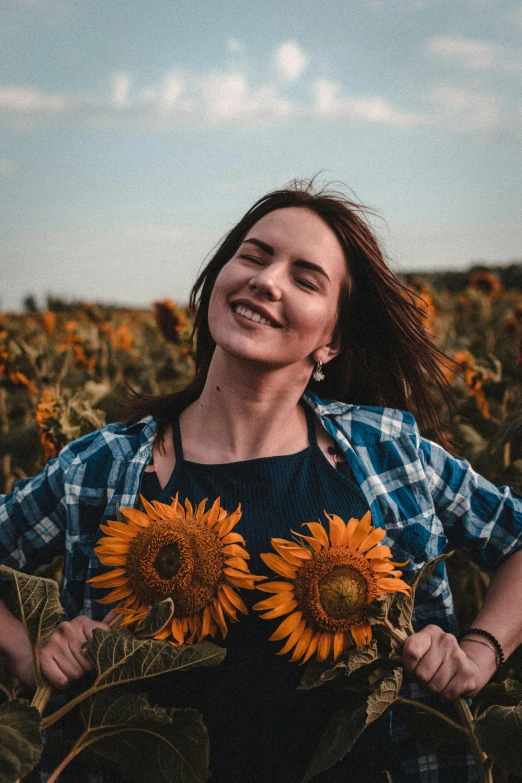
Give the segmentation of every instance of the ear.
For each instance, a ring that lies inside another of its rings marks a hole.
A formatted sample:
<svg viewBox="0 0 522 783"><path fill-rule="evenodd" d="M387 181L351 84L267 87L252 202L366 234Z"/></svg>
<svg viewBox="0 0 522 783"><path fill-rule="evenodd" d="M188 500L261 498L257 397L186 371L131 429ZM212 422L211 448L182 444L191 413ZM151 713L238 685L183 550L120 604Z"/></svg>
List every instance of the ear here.
<svg viewBox="0 0 522 783"><path fill-rule="evenodd" d="M341 350L342 341L341 340L340 330L336 326L330 342L315 351L313 355L314 362L318 362L321 361L323 365L325 365L339 354Z"/></svg>

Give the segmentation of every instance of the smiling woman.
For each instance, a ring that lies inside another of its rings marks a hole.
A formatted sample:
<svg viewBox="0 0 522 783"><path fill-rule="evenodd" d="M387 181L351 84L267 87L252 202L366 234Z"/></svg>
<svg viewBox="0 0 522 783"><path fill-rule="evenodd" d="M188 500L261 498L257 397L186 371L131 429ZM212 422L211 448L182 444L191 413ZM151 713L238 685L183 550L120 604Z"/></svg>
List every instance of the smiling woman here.
<svg viewBox="0 0 522 783"><path fill-rule="evenodd" d="M300 783L323 728L349 695L321 687L311 692L296 690L302 675L295 661L316 653L319 660L336 659L352 644L363 644L371 636L366 609L382 588L408 591L394 558L408 583L423 564L441 554L447 545L465 549L483 569L497 572L474 626L480 630L458 642L451 594L443 561L417 591L412 634L402 647L402 665L411 676L402 696L428 702L474 695L495 673L498 649L508 655L522 640L522 499L506 487L499 490L447 451L427 378L446 392L445 357L432 343L414 297L390 271L362 206L335 192L315 191L312 184L295 184L259 199L228 234L196 281L190 301L195 310L196 375L181 392L157 398L134 396L127 402L126 420L70 444L44 471L2 502L0 509L0 559L9 566L29 568L42 549L67 541L62 596L66 598L68 635L53 633L41 653L42 670L51 682L61 687L83 676L81 645L102 619L108 602L127 619L147 611L152 592L137 592L145 556L155 591L174 599L174 618L162 635L178 645L213 635L226 639L227 655L219 670L194 669L175 681L163 680L153 696L166 706L197 707L203 714L211 742L212 783ZM410 734L405 716L394 706L371 726L346 757L316 778L319 783L376 783L390 773L395 783L460 783L477 780L473 761L459 744L429 752ZM33 661L0 604L0 621L13 632L0 637L17 675L31 682ZM127 507L132 528L114 520L117 503ZM258 580L272 596L261 601L250 596ZM421 436L414 415L435 434L438 444ZM118 566L117 573L100 573L96 551L106 565ZM288 637L283 649L275 656L272 641ZM266 584L270 566L284 579ZM485 631L498 645L477 644ZM205 604L191 600L203 584ZM249 611L254 606L267 611L261 619ZM206 499L213 499L212 511L203 513ZM100 588L117 588L109 595L100 595ZM292 662L280 657L294 648ZM45 519L45 537L37 533Z"/></svg>

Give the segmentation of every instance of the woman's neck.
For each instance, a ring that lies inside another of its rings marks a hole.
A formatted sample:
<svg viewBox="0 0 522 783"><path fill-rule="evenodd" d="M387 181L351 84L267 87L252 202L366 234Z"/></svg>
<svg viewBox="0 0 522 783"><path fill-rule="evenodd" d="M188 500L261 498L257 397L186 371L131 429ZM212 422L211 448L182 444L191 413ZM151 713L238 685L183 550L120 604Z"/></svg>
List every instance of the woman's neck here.
<svg viewBox="0 0 522 783"><path fill-rule="evenodd" d="M309 373L304 366L302 372L296 367L268 370L236 360L217 351L212 361L202 394L194 403L184 410L180 417L185 457L192 461L210 463L247 460L261 457L295 453L308 445L306 418L299 401L305 388Z"/></svg>

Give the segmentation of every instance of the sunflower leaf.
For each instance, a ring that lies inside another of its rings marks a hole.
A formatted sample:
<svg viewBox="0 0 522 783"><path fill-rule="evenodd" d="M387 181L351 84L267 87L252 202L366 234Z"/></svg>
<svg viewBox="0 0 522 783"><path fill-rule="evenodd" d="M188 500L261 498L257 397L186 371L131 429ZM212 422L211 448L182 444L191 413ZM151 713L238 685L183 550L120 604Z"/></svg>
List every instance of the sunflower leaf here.
<svg viewBox="0 0 522 783"><path fill-rule="evenodd" d="M396 593L390 609L396 617L395 622L396 626L403 630L408 629L411 624L416 591L418 587L429 579L439 564L449 558L454 553L450 552L441 555L422 566L415 574L413 579L410 583L411 591L406 594L400 594Z"/></svg>
<svg viewBox="0 0 522 783"><path fill-rule="evenodd" d="M517 706L522 704L522 682L509 678L501 682L497 682L486 685L474 699L474 705L479 707L481 711L485 711L488 707L496 705L505 706Z"/></svg>
<svg viewBox="0 0 522 783"><path fill-rule="evenodd" d="M13 783L26 775L32 770L39 760L43 745L40 727L41 719L40 713L25 700L15 699L0 705L0 783Z"/></svg>
<svg viewBox="0 0 522 783"><path fill-rule="evenodd" d="M200 714L195 709L172 709L169 713L161 707L152 707L144 694L136 695L119 690L115 692L106 691L89 698L82 706L82 714L86 727L80 741L80 748L89 746L84 758L98 767L109 765L129 780L139 783L148 783L152 780L167 783L201 783L209 778L209 747L208 736Z"/></svg>
<svg viewBox="0 0 522 783"><path fill-rule="evenodd" d="M304 776L302 783L307 783L315 776L327 770L344 758L367 725L367 695L359 694L350 700L348 704L335 712L325 729Z"/></svg>
<svg viewBox="0 0 522 783"><path fill-rule="evenodd" d="M207 641L198 644L174 647L167 642L145 639L137 639L131 632L121 629L114 629L109 632L94 628L92 640L84 645L82 649L99 673L92 687L102 688L143 679L173 671L183 671L194 666L212 666L221 663L226 653L225 649Z"/></svg>
<svg viewBox="0 0 522 783"><path fill-rule="evenodd" d="M59 601L59 588L57 582L51 579L24 574L6 566L0 566L0 596L11 613L24 624L27 634L36 653L38 643L50 635L54 630L59 619L64 613ZM38 685L44 684L38 661L36 661L36 677Z"/></svg>
<svg viewBox="0 0 522 783"><path fill-rule="evenodd" d="M516 706L505 706L495 705L487 709L474 723L474 729L482 749L493 762L512 773L518 775L522 774L522 745L520 741L522 730L522 705Z"/></svg>
<svg viewBox="0 0 522 783"><path fill-rule="evenodd" d="M333 663L320 663L316 661L310 662L307 667L300 683L297 689L303 690L307 690L318 687L340 675L348 676L357 670L375 661L378 657L377 641L372 640L370 643L344 651L339 659Z"/></svg>
<svg viewBox="0 0 522 783"><path fill-rule="evenodd" d="M170 621L174 612L174 604L171 598L167 599L154 605L150 610L142 622L138 626L133 629L133 635L137 638L141 639L150 638L161 632Z"/></svg>
<svg viewBox="0 0 522 783"><path fill-rule="evenodd" d="M403 671L402 667L398 667L389 672L384 673L378 677L372 685L372 691L368 699L367 706L367 716L366 725L368 725L378 718L393 702L397 697L401 688L403 679Z"/></svg>
<svg viewBox="0 0 522 783"><path fill-rule="evenodd" d="M368 680L364 692L354 692L347 704L335 713L323 733L304 778L302 783L307 783L315 776L325 771L343 759L351 750L355 742L367 727L375 720L393 703L399 692L403 678L402 668L396 668L392 672L378 668L370 679L373 683L371 692L368 696Z"/></svg>

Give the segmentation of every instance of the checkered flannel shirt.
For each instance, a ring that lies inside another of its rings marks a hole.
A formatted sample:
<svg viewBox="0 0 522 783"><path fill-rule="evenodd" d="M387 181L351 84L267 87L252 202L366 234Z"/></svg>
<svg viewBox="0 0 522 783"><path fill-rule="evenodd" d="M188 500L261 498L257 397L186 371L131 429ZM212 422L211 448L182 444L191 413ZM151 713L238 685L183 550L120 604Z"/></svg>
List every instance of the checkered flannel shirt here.
<svg viewBox="0 0 522 783"><path fill-rule="evenodd" d="M395 409L349 405L307 394L304 398L317 415L326 431L339 443L371 510L373 524L385 528L395 561L410 560L404 571L406 579L426 562L440 555L446 547L464 549L483 570L494 571L505 557L522 546L522 497L507 487L498 488L476 473L466 461L452 456L435 443L421 437L412 414ZM56 459L50 460L39 475L16 482L12 493L0 498L0 563L28 572L65 550L65 564L60 595L67 619L82 613L101 620L108 609L96 603L92 587L85 582L102 569L93 550L100 535L100 524L116 516L116 502L121 506L137 506L144 467L150 462L157 420L150 416L133 425L111 424L66 446ZM427 582L418 589L413 623L417 630L432 622L453 633L457 628L445 565L441 563ZM447 749L429 754L410 739L401 763L405 780L417 783L449 783L456 761ZM462 750L459 783L476 780L471 762L467 773L463 771ZM393 741L401 742L402 722L393 730L395 712L389 712ZM409 683L407 695L423 698Z"/></svg>

